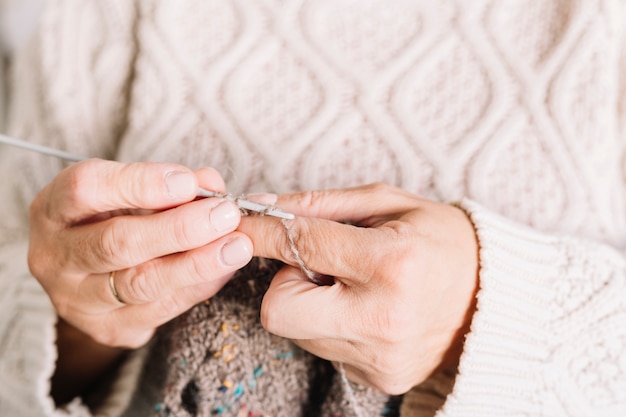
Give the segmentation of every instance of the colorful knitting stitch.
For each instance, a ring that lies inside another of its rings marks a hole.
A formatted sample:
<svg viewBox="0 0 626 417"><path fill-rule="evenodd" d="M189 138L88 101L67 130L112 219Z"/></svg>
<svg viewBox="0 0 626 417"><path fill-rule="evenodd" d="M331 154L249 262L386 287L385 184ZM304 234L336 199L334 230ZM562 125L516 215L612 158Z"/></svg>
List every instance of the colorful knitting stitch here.
<svg viewBox="0 0 626 417"><path fill-rule="evenodd" d="M314 357L287 340L270 334L259 323L259 311L262 298L272 277L282 264L256 259L245 268L211 301L198 305L176 321L168 338L171 348L167 363L169 368L162 402L155 405L155 416L291 417L306 416L348 417L379 416L388 413L388 396L363 387L352 386L348 397L345 384L329 363ZM349 396L354 396L352 403Z"/></svg>

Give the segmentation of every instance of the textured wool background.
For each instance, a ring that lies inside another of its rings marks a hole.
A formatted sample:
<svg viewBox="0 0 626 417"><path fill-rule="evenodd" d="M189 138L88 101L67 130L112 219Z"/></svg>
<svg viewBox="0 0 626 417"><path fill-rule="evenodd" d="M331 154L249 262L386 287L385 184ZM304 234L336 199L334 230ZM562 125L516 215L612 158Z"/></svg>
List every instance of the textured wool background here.
<svg viewBox="0 0 626 417"><path fill-rule="evenodd" d="M32 37L41 12L44 0L0 0L0 52L1 56L0 61L0 131L3 131L5 118L7 94L10 86L6 86L5 71L13 51L20 47Z"/></svg>
<svg viewBox="0 0 626 417"><path fill-rule="evenodd" d="M303 351L289 341L269 334L261 327L258 319L261 300L271 279L282 263L255 258L218 295L207 302L199 305L166 327L161 333L157 342L165 350L155 349L152 364L164 363L163 371L148 367L145 371L149 378L164 378L161 384L162 393L146 393L147 398L158 398L158 402L149 405L157 417L207 415L258 417L331 416L357 417L376 416L397 416L398 409L393 407L395 400L383 394L352 384L348 387L330 364Z"/></svg>
<svg viewBox="0 0 626 417"><path fill-rule="evenodd" d="M452 391L440 416L563 415L626 415L603 407L626 405L625 337L615 329L625 329L624 260L609 248L626 249L625 127L626 123L625 0L415 0L138 0L50 0L35 43L17 58L10 134L82 154L131 161L169 160L195 167L210 165L221 170L230 192L286 192L384 181L436 200L453 201L466 197L481 243L481 293L459 371L439 375L414 389L405 415L432 416ZM21 416L53 415L48 383L55 358L54 309L22 260L27 258L28 202L66 165L51 158L16 152L1 161L0 172L12 182L1 189L0 236L0 408ZM104 407L110 414L129 404L141 363L139 351L122 367ZM247 301L217 300L205 310L194 310L188 318L222 314L217 308L249 310ZM187 371L172 369L170 382L194 398ZM70 415L90 415L77 399ZM216 358L192 357L196 370ZM192 333L197 321L180 322L180 330ZM175 352L194 352L174 343ZM153 382L146 378L138 383L142 388ZM241 365L248 376L253 365ZM219 326L206 331L221 335Z"/></svg>

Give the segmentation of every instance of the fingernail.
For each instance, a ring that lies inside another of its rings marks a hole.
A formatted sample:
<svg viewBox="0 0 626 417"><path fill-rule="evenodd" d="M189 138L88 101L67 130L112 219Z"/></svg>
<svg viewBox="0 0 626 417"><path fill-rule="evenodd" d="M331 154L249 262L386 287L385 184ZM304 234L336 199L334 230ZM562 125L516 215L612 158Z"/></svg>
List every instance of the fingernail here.
<svg viewBox="0 0 626 417"><path fill-rule="evenodd" d="M272 206L276 204L278 200L278 195L270 193L254 193L250 194L247 194L246 197L247 200L261 204Z"/></svg>
<svg viewBox="0 0 626 417"><path fill-rule="evenodd" d="M251 258L252 252L248 242L241 238L237 238L228 242L222 247L221 256L223 263L229 266L244 266Z"/></svg>
<svg viewBox="0 0 626 417"><path fill-rule="evenodd" d="M216 231L221 232L235 229L239 223L241 214L238 207L233 203L225 201L212 209L210 215L210 221Z"/></svg>
<svg viewBox="0 0 626 417"><path fill-rule="evenodd" d="M166 174L165 178L165 182L169 196L174 199L180 199L189 198L195 195L197 188L194 176L190 173L181 171L173 171Z"/></svg>

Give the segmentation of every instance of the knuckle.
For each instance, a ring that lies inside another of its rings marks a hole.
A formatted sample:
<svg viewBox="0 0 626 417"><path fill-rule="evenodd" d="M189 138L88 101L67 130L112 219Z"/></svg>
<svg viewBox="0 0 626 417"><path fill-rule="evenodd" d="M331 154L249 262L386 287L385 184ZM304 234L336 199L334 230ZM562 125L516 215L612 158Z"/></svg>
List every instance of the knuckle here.
<svg viewBox="0 0 626 417"><path fill-rule="evenodd" d="M164 322L169 320L172 318L177 316L183 312L190 307L186 305L177 297L173 295L169 294L160 299L159 302L160 307L157 314L156 320L160 322Z"/></svg>
<svg viewBox="0 0 626 417"><path fill-rule="evenodd" d="M208 255L204 251L201 256L194 256L192 255L187 258L188 259L186 271L194 283L206 282L206 278L210 278L216 273L215 269L219 262L211 262L210 258L216 255Z"/></svg>
<svg viewBox="0 0 626 417"><path fill-rule="evenodd" d="M128 206L140 206L146 208L157 208L162 207L164 196L170 201L172 197L167 191L164 180L165 176L174 171L183 172L191 172L187 168L181 165L164 162L133 162L120 165L114 174L119 177L117 182L119 185L117 189L120 202ZM123 181L119 180L122 178L126 179ZM193 198L190 194L189 199Z"/></svg>
<svg viewBox="0 0 626 417"><path fill-rule="evenodd" d="M159 163L136 162L125 164L120 166L117 175L125 181L117 181L121 185L117 188L120 203L129 207L135 207L152 208L160 206L162 197L164 192L163 185L163 165Z"/></svg>
<svg viewBox="0 0 626 417"><path fill-rule="evenodd" d="M95 252L96 256L99 256L99 261L105 263L110 264L126 265L130 263L132 247L131 238L119 218L113 218L102 223L102 229L99 237L98 248Z"/></svg>
<svg viewBox="0 0 626 417"><path fill-rule="evenodd" d="M309 265L311 255L310 250L315 242L311 242L310 226L306 220L302 218L298 218L287 228L286 233L283 231L279 231L279 239L284 243L286 239L286 244L278 245L280 258L289 263L301 266L300 263L304 263L304 265Z"/></svg>
<svg viewBox="0 0 626 417"><path fill-rule="evenodd" d="M148 173L145 168L147 164L142 162L126 163L122 163L116 162L115 169L110 169L105 172L107 183L115 183L115 192L114 196L117 204L129 207L133 207L137 205L135 200L141 200L146 194L146 183L140 179L147 177Z"/></svg>
<svg viewBox="0 0 626 417"><path fill-rule="evenodd" d="M320 212L333 200L332 196L333 190L308 190L299 192L294 195L296 205L304 212L309 214L311 216L316 216L316 214Z"/></svg>
<svg viewBox="0 0 626 417"><path fill-rule="evenodd" d="M132 180L123 182L124 187L120 188L121 193L120 196L125 204L132 205L133 198L129 196L144 196L146 192L145 184L141 181L134 180L133 176L140 178L143 176L148 177L147 166L145 163L131 163L121 166L119 174L121 178L133 178Z"/></svg>
<svg viewBox="0 0 626 417"><path fill-rule="evenodd" d="M207 236L210 232L208 227L206 227L207 222L195 222L185 221L188 220L183 218L181 222L177 222L171 234L175 244L176 245L181 248L191 248L202 242L201 236Z"/></svg>
<svg viewBox="0 0 626 417"><path fill-rule="evenodd" d="M273 334L280 335L280 324L281 318L278 309L274 308L273 304L273 298L269 295L267 293L263 300L260 313L260 321L262 326L269 332Z"/></svg>
<svg viewBox="0 0 626 417"><path fill-rule="evenodd" d="M120 292L120 297L128 303L135 304L143 304L154 300L158 294L156 280L152 278L154 274L152 272L154 267L148 266L144 266L140 268L135 268L127 270L130 275L126 280L120 280L121 282L117 286L118 292Z"/></svg>
<svg viewBox="0 0 626 417"><path fill-rule="evenodd" d="M317 203L320 199L320 194L324 192L322 191L309 190L300 192L295 195L297 204L301 207L305 209L309 209L317 206Z"/></svg>
<svg viewBox="0 0 626 417"><path fill-rule="evenodd" d="M100 256L104 260L108 259L112 260L115 256L121 245L123 245L122 239L119 238L117 228L114 226L115 222L111 221L103 223L103 228L100 234L98 244L98 251L96 251Z"/></svg>
<svg viewBox="0 0 626 417"><path fill-rule="evenodd" d="M65 196L69 199L69 204L74 204L88 198L94 193L93 178L99 178L96 166L98 164L98 160L88 160L74 165L66 171L66 175L64 187Z"/></svg>
<svg viewBox="0 0 626 417"><path fill-rule="evenodd" d="M406 279L412 277L416 272L420 271L420 265L426 249L421 243L421 239L415 237L415 231L412 226L402 221L391 221L386 224L386 228L388 235L385 239L381 239L383 243L380 248L376 257L376 275L381 277L388 283L393 283L400 284Z"/></svg>
<svg viewBox="0 0 626 417"><path fill-rule="evenodd" d="M390 228L393 230L398 237L406 239L413 235L417 232L412 224L406 221L400 220L393 220L388 223Z"/></svg>

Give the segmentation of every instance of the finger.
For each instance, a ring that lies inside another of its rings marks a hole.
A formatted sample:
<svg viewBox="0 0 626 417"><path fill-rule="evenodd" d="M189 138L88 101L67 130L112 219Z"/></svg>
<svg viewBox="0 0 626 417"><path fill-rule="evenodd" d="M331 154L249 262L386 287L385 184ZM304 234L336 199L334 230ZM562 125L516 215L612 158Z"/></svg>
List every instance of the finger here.
<svg viewBox="0 0 626 417"><path fill-rule="evenodd" d="M291 267L285 267L277 273L263 299L261 310L261 324L270 332L279 336L291 339L327 339L342 335L349 334L349 327L342 320L343 312L346 307L346 301L350 299L343 284L337 283L332 286L319 286L309 281L298 269Z"/></svg>
<svg viewBox="0 0 626 417"><path fill-rule="evenodd" d="M304 266L311 271L344 279L344 283L354 284L367 282L373 277L384 256L398 244L394 239L396 232L392 229L375 229L358 227L323 219L298 217L293 220L281 221L268 217L256 216L243 217L238 229L249 236L253 242L255 256L277 259L294 266Z"/></svg>
<svg viewBox="0 0 626 417"><path fill-rule="evenodd" d="M295 220L280 222L267 217L251 216L243 218L239 229L252 238L257 256L279 259L291 265L299 265L318 273L364 282L370 279L382 259L403 244L403 240L397 239L401 232L391 221L410 209L414 209L420 203L420 199L400 189L381 184L375 184L366 186L340 190L310 191L280 196L275 204L282 209L300 215ZM377 227L389 223L389 227L377 229L350 226L339 222L346 222L367 227Z"/></svg>
<svg viewBox="0 0 626 417"><path fill-rule="evenodd" d="M347 223L358 224L362 226L369 226L368 221L407 210L415 207L417 197L401 189L384 184L377 183L368 185L344 189L328 190L306 191L279 196L275 202L276 206L285 211L293 213L299 216L322 218Z"/></svg>
<svg viewBox="0 0 626 417"><path fill-rule="evenodd" d="M172 207L191 200L196 196L198 184L196 176L185 166L167 163L132 163L128 164L96 159L92 159L75 164L61 172L53 182L45 189L41 200L49 217L54 220L66 224L73 224L96 214L118 209L162 209Z"/></svg>
<svg viewBox="0 0 626 417"><path fill-rule="evenodd" d="M199 186L205 189L214 191L219 192L225 192L225 184L223 179L219 172L215 169L210 167L204 167L195 171L196 178L197 176Z"/></svg>
<svg viewBox="0 0 626 417"><path fill-rule="evenodd" d="M106 345L133 348L141 347L147 342L153 333L155 328L164 324L188 310L197 304L214 296L231 278L232 274L228 274L212 281L185 288L181 288L171 293L165 294L155 301L146 304L134 305L128 305L111 311L106 317L105 328L102 333L107 339L100 342Z"/></svg>
<svg viewBox="0 0 626 417"><path fill-rule="evenodd" d="M129 328L146 329L157 327L177 317L199 303L207 300L211 298L228 283L233 274L231 273L215 279L209 283L198 284L194 286L178 289L177 291L164 295L156 301L142 305L129 306L126 314L120 318L121 322L126 324Z"/></svg>
<svg viewBox="0 0 626 417"><path fill-rule="evenodd" d="M235 232L200 248L155 259L138 266L116 271L114 278L114 286L119 297L128 305L151 303L192 287L200 285L217 292L223 285L222 280L249 262L252 256L252 245L248 237L241 233ZM101 273L85 278L81 285L78 299L94 308L98 306L104 310L119 306L119 301L114 297L108 282Z"/></svg>
<svg viewBox="0 0 626 417"><path fill-rule="evenodd" d="M112 346L119 346L127 348L138 348L145 344L153 334L155 329L187 311L195 305L212 297L216 292L215 285L204 284L180 290L176 293L166 295L158 300L149 304L125 306L112 312L106 316L105 330L106 340L102 340L101 343ZM220 282L222 286L226 284L230 277L222 277Z"/></svg>
<svg viewBox="0 0 626 417"><path fill-rule="evenodd" d="M67 244L61 246L67 248L66 259L70 260L69 264L78 270L100 272L122 269L141 264L151 259L203 246L214 240L231 232L238 226L241 216L240 211L234 203L221 199L203 199L165 211L143 216L119 216L100 222L75 227L61 232L62 238Z"/></svg>

